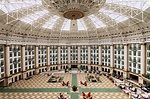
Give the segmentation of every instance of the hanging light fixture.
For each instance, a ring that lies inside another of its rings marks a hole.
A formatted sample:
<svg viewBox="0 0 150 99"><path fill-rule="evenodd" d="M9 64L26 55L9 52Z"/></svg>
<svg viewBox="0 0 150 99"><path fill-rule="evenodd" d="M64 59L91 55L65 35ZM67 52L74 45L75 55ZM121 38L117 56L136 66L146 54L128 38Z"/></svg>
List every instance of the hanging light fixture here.
<svg viewBox="0 0 150 99"><path fill-rule="evenodd" d="M68 19L74 20L82 18L85 16L87 16L95 13L99 11L100 8L104 5L106 0L42 0L42 3L50 12L51 13L55 15L57 15L61 17L64 17Z"/></svg>

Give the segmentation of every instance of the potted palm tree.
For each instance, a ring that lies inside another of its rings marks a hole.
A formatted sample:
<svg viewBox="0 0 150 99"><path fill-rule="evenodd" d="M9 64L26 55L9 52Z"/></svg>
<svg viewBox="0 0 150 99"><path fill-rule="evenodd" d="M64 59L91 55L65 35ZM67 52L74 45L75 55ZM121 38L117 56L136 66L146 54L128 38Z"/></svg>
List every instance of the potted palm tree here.
<svg viewBox="0 0 150 99"><path fill-rule="evenodd" d="M77 91L77 87L74 85L72 88L73 91Z"/></svg>

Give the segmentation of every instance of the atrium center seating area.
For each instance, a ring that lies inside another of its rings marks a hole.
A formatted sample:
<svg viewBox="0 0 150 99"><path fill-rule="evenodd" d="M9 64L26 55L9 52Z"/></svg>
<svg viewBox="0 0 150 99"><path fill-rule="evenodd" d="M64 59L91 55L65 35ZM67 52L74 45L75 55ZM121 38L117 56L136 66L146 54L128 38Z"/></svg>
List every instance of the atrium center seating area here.
<svg viewBox="0 0 150 99"><path fill-rule="evenodd" d="M120 80L120 76L113 76L115 77L111 76L107 76L107 78L108 78L117 86L122 90L122 92L126 93L129 97L129 98L134 99L149 99L150 97L150 91L147 89L143 88L144 86L145 85L139 84L137 86L137 82L133 81L132 81L129 79L123 79L121 78ZM110 74L105 74L108 75Z"/></svg>
<svg viewBox="0 0 150 99"><path fill-rule="evenodd" d="M37 75L32 76L32 78L28 80L21 80L14 83L12 83L12 85L8 87L0 89L0 92L1 95L3 95L3 99L25 99L26 96L27 98L28 99L43 99L41 98L49 99L49 97L51 97L50 99L74 99L75 96L76 98L77 99L102 99L112 97L110 93L114 93L115 94L112 99L122 99L118 97L122 97L125 99L130 99L127 97L129 96L124 93L113 83L106 77L103 75L99 75L91 73L87 73L76 71L78 72L73 71L73 73L70 69L69 73L65 73L61 71L66 71L64 70L58 71L54 70L56 71L44 72L43 72ZM85 78L88 76L95 76L100 78L101 80L101 82L90 82ZM64 79L60 82L47 82L51 77L54 78L64 77L62 78ZM68 83L71 87L74 85L78 86L77 87L77 92L72 92L70 87L66 86L62 86L63 83L67 84ZM82 81L84 85L86 81L87 85L86 86L82 85L81 86L81 81ZM107 95L98 95L100 94L104 93L102 94L109 94ZM3 93L1 93L1 92L5 92ZM51 75L46 75L49 74ZM25 93L28 92L30 93Z"/></svg>

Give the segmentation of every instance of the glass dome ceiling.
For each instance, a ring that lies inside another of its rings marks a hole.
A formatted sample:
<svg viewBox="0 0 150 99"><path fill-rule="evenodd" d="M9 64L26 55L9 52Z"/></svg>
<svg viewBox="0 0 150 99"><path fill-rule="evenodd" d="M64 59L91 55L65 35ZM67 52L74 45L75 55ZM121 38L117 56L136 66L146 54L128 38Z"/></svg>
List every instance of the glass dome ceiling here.
<svg viewBox="0 0 150 99"><path fill-rule="evenodd" d="M124 22L130 19L132 19L130 23L131 24L135 24L136 21L136 23L145 21L143 16L141 19L140 14L146 11L146 15L150 13L148 9L148 12L147 10L150 6L150 0L107 0L102 8L100 8L98 12L84 17L80 19L74 20L67 19L56 15L53 15L53 12L49 12L43 5L41 0L1 0L0 3L0 11L1 9L0 15L3 16L5 15L5 20L2 16L3 20L2 23L7 25L12 25L15 27L22 27L22 29L26 29L24 31L28 30L45 32L49 33L45 36L54 34L54 36L58 37L63 33L69 33L72 31L77 33L81 31L83 31L83 35L86 35L91 36L91 35L86 33L93 31L97 32L102 29L106 29L106 31L109 27L120 26L121 28L126 26ZM62 2L64 1L66 0L62 0ZM55 32L55 33L52 32L56 31Z"/></svg>

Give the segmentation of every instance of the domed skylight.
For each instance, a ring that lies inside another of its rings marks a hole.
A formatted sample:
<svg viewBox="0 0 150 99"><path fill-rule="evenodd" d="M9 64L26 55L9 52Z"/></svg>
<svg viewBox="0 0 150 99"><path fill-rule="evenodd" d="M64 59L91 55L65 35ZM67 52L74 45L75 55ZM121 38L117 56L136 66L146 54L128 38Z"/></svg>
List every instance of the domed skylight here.
<svg viewBox="0 0 150 99"><path fill-rule="evenodd" d="M68 31L72 30L81 31L85 31L93 29L93 30L97 29L104 28L111 26L111 21L115 22L115 24L120 24L118 23L123 22L129 19L130 18L137 19L139 18L133 18L135 17L138 15L139 15L148 8L150 7L150 0L107 0L102 8L99 8L99 11L88 16L80 19L74 20L66 19L62 17L57 15L53 15L53 12L49 12L43 5L42 1L40 0L2 0L1 2L0 0L0 5L1 15L5 14L10 17L11 17L11 20L7 20L6 24L10 24L15 21L20 21L30 25L36 24L39 23L40 28L53 30L54 28L60 31ZM122 10L123 7L126 10ZM58 24L62 26L57 26ZM143 20L142 18L141 21Z"/></svg>

